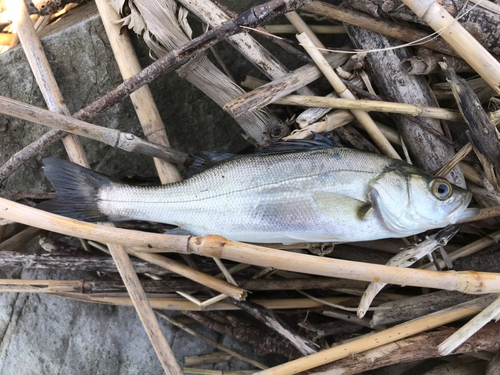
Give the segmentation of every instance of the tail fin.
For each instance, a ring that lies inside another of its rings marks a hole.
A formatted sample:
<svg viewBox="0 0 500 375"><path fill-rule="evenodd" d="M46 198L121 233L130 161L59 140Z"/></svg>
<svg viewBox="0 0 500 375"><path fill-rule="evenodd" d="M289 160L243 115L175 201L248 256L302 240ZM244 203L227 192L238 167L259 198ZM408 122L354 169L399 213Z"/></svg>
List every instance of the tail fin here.
<svg viewBox="0 0 500 375"><path fill-rule="evenodd" d="M45 158L43 161L45 175L55 188L57 196L55 199L42 202L37 207L43 210L64 216L79 220L94 222L102 222L109 221L108 216L99 210L99 189L112 183L110 179L102 175L73 163L55 158Z"/></svg>

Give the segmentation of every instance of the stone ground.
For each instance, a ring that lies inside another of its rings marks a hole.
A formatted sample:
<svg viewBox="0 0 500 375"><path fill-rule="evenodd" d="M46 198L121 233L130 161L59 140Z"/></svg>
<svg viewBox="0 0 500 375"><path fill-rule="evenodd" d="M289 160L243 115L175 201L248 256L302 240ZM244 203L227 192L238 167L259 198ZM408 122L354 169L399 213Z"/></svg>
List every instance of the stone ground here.
<svg viewBox="0 0 500 375"><path fill-rule="evenodd" d="M162 370L143 328L133 308L91 304L51 296L30 294L0 294L0 375L29 374L161 374ZM44 32L42 43L64 97L71 112L75 112L123 82L94 4L90 3L76 9ZM206 150L225 152L238 152L247 146L236 123L206 96L174 74L169 74L156 80L151 87L167 129L172 147L188 152ZM45 108L44 102L21 48L18 47L0 55L0 95ZM82 140L93 168L106 174L154 176L155 172L151 158L126 153L91 140ZM46 132L47 128L0 115L0 165L11 155ZM63 147L59 143L37 158L27 163L8 180L3 188L35 192L51 190L41 171L41 158L48 156L65 157ZM141 135L141 129L129 99L95 118L94 123ZM165 334L180 364L185 356L213 352L213 348L180 330L161 322ZM49 279L95 279L95 274L87 273L2 269L0 278ZM227 45L221 44L217 48L237 79L242 80L247 73L260 77L259 73L241 58ZM250 347L195 325L195 329L214 340L255 359ZM143 67L152 62L148 49L136 37L134 41ZM250 369L250 365L232 358L228 363L207 367L217 369ZM248 2L234 2L233 7L237 12L246 9ZM39 251L35 241L28 250Z"/></svg>

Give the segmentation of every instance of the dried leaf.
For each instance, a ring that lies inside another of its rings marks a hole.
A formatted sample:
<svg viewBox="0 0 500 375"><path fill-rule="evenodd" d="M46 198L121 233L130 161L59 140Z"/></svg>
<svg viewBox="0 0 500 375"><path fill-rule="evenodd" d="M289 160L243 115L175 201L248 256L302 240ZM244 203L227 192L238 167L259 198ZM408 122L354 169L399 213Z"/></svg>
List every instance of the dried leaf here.
<svg viewBox="0 0 500 375"><path fill-rule="evenodd" d="M180 26L185 33L189 38L190 39L192 39L192 30L187 20L187 15L188 17L189 11L185 8L179 5L178 14L178 21Z"/></svg>

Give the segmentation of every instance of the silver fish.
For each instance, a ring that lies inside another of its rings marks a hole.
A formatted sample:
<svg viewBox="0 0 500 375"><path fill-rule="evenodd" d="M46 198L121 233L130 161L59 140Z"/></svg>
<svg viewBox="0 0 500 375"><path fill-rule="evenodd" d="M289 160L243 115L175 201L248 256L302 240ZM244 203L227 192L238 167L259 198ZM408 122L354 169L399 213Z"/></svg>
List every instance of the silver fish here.
<svg viewBox="0 0 500 375"><path fill-rule="evenodd" d="M407 163L378 155L340 147L330 147L294 152L284 152L236 157L220 163L181 182L153 187L137 187L111 181L106 177L71 163L51 158L44 160L46 175L56 189L58 198L41 203L42 209L77 219L88 221L146 220L176 225L196 235L218 234L233 240L266 243L331 242L346 242L405 237L458 222L476 216L478 209L467 208L471 200L471 194L441 178L437 178Z"/></svg>

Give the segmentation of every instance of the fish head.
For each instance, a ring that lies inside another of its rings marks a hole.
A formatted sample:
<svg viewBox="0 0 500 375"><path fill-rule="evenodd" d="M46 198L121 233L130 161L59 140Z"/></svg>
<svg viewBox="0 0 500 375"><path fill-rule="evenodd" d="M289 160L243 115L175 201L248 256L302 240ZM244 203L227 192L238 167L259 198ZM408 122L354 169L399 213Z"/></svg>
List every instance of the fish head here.
<svg viewBox="0 0 500 375"><path fill-rule="evenodd" d="M371 184L369 196L374 208L379 214L387 228L402 237L435 228L439 228L465 220L477 215L479 209L467 208L472 198L471 193L450 183L446 179L432 176L409 167L408 170L395 170L383 173Z"/></svg>

